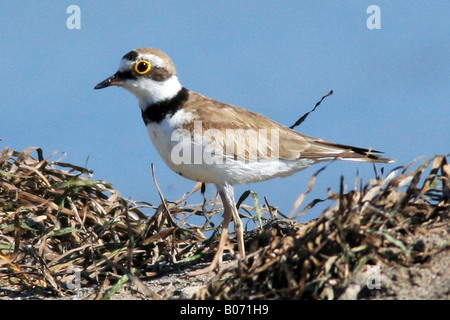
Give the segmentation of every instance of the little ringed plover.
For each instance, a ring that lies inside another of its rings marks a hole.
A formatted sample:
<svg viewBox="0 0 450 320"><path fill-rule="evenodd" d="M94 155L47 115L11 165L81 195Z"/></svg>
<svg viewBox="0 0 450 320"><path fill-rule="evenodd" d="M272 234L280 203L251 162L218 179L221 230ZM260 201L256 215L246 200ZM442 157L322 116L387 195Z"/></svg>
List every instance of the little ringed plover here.
<svg viewBox="0 0 450 320"><path fill-rule="evenodd" d="M395 160L381 157L378 151L330 142L299 133L264 116L242 108L217 101L183 87L178 78L175 66L167 54L160 50L152 48L141 48L128 52L122 59L117 72L110 77L96 85L95 90L111 86L117 86L125 88L137 97L144 122L154 146L167 165L173 170L185 178L204 183L211 183L216 185L224 207L224 221L217 251L209 267L201 271L208 272L218 268L222 258L224 248L228 240L228 227L232 218L234 222L240 258L245 256L242 223L236 208L233 185L262 181L278 177L286 177L319 162L337 159L355 161L389 163Z"/></svg>

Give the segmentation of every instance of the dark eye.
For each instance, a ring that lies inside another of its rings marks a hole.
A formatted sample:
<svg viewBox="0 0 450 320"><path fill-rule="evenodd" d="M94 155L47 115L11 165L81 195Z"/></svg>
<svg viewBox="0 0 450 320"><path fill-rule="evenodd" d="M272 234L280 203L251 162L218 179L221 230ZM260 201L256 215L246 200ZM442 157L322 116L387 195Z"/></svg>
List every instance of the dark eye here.
<svg viewBox="0 0 450 320"><path fill-rule="evenodd" d="M150 71L151 67L151 63L148 61L145 60L141 60L136 63L134 68L137 73L142 75L147 73Z"/></svg>

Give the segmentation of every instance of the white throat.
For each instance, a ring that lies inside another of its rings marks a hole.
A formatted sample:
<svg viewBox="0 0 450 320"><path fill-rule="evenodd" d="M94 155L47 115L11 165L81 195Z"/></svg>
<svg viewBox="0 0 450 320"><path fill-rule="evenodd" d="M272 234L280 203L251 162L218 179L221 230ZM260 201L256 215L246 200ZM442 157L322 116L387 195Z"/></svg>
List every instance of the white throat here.
<svg viewBox="0 0 450 320"><path fill-rule="evenodd" d="M122 87L126 89L135 95L138 99L140 108L143 110L148 106L171 98L175 96L182 88L182 86L178 79L176 75L173 75L164 81L156 81L150 78L140 77L136 80L127 80L122 83Z"/></svg>

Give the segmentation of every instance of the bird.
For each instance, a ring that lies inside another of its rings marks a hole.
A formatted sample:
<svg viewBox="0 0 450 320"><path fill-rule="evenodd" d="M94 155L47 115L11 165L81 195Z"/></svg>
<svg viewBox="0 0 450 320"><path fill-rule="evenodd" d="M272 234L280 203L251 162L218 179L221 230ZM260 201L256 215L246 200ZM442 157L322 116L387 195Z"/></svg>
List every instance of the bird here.
<svg viewBox="0 0 450 320"><path fill-rule="evenodd" d="M396 160L382 157L380 151L331 142L300 133L261 114L233 105L216 100L186 88L180 82L175 65L169 56L160 49L143 47L129 51L121 60L117 72L96 85L95 89L117 86L126 89L137 97L142 118L155 148L168 167L185 178L205 184L215 184L223 205L223 218L222 229L215 254L209 266L196 273L206 273L220 269L224 250L228 242L230 221L233 220L238 248L237 259L246 257L243 227L236 205L233 186L263 181L278 177L287 177L314 164L326 161L343 160L379 163L391 163Z"/></svg>

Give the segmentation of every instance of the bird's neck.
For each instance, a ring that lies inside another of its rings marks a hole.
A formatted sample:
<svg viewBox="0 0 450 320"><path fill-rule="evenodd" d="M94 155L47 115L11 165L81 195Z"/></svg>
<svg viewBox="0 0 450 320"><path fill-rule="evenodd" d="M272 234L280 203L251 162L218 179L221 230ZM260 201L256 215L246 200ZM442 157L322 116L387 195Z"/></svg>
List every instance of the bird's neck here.
<svg viewBox="0 0 450 320"><path fill-rule="evenodd" d="M173 115L176 111L180 110L187 99L190 91L183 87L181 87L179 91L173 96L169 98L156 102L148 103L144 106L145 107L141 106L142 116L143 120L146 125L154 122L159 123L169 115Z"/></svg>
<svg viewBox="0 0 450 320"><path fill-rule="evenodd" d="M173 75L167 79L163 81L158 81L148 78L142 78L127 84L124 87L138 98L139 103L139 107L144 110L150 106L157 104L164 101L169 100L176 96L180 91L183 87L179 81L176 75Z"/></svg>

